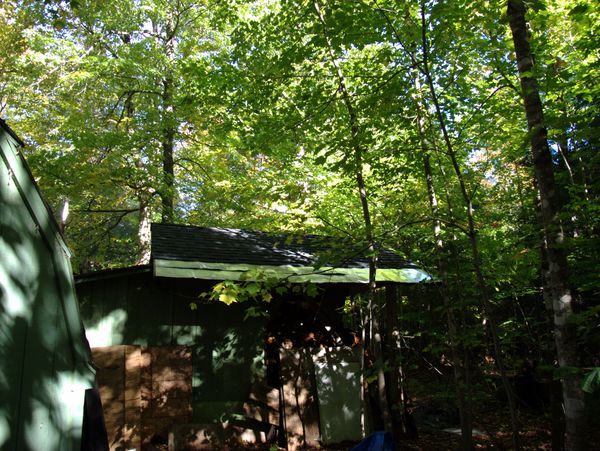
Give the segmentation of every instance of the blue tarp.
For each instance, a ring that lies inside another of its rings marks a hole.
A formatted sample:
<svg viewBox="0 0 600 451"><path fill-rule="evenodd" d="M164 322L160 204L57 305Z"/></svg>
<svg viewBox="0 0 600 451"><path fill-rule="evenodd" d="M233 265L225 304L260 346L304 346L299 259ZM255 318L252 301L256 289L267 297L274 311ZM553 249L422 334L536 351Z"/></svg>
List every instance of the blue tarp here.
<svg viewBox="0 0 600 451"><path fill-rule="evenodd" d="M374 432L349 451L396 451L396 450L392 435L388 432Z"/></svg>

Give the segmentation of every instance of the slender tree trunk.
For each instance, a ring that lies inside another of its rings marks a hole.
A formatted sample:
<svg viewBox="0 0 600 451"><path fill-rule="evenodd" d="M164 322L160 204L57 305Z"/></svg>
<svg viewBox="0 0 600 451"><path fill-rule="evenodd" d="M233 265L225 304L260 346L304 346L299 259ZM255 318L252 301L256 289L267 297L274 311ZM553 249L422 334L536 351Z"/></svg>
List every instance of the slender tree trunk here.
<svg viewBox="0 0 600 451"><path fill-rule="evenodd" d="M396 439L403 437L414 439L419 435L411 413L405 389L405 375L403 367L402 354L401 333L398 321L398 315L399 291L396 286L390 285L385 287L386 339L388 346L387 360L390 368L389 377L390 410Z"/></svg>
<svg viewBox="0 0 600 451"><path fill-rule="evenodd" d="M495 353L496 363L501 375L503 385L508 399L511 422L513 448L516 450L520 449L519 442L519 430L514 395L507 376L495 320L491 315L491 303L483 272L477 237L477 231L475 226L472 201L468 191L446 128L445 121L437 96L434 83L429 70L428 56L428 44L424 2L421 2L420 8L421 16L422 61L418 61L411 53L407 52L414 66L425 76L448 155L450 157L455 174L459 182L460 189L467 212L468 228L467 233L470 243L473 265L476 276L476 280L484 316L490 328ZM391 27L398 42L403 43L386 14L382 11Z"/></svg>
<svg viewBox="0 0 600 451"><path fill-rule="evenodd" d="M565 421L563 407L563 400L561 382L554 379L552 369L548 377L549 381L550 405L552 422L551 423L552 451L561 451L565 449L564 434L565 436ZM543 294L544 305L546 310L546 321L548 326L548 330L553 330L553 320L554 312L551 291L544 277ZM546 343L544 351L544 359L546 363L551 369L556 359L556 347L549 343ZM542 267L542 274L546 274L548 270L547 250L544 243L540 248ZM538 216L542 215L538 208Z"/></svg>
<svg viewBox="0 0 600 451"><path fill-rule="evenodd" d="M360 301L358 305L359 311L360 325L360 342L362 346L360 360L360 384L361 388L360 392L361 410L360 415L361 433L361 437L366 437L367 429L367 406L368 394L364 387L366 386L365 381L366 364L365 351L367 343L367 334L366 327L367 321L366 314L364 314ZM355 297L351 298L355 303Z"/></svg>
<svg viewBox="0 0 600 451"><path fill-rule="evenodd" d="M573 312L572 297L568 282L568 268L566 254L564 247L564 238L559 215L559 200L554 176L552 159L543 118L543 111L536 78L533 74L534 62L529 42L525 16L526 8L523 0L508 0L507 12L512 33L530 137L534 169L540 196L540 208L543 226L548 267L545 275L546 283L550 290L554 314L554 333L559 365L563 370L562 379L565 421L565 449L570 450L586 450L586 426L584 412L584 395L581 389L581 374L575 370L578 366L577 339L575 326L569 319Z"/></svg>
<svg viewBox="0 0 600 451"><path fill-rule="evenodd" d="M150 262L151 244L151 233L152 211L150 203L152 196L150 188L143 186L136 186L136 196L139 204L138 223L138 256L136 264L146 264ZM133 92L126 97L124 104L124 116L130 119L134 117L135 110ZM143 171L145 166L141 151L136 158L135 165L138 170ZM125 127L128 132L130 128L130 121L125 121Z"/></svg>
<svg viewBox="0 0 600 451"><path fill-rule="evenodd" d="M455 382L455 387L461 423L461 449L466 450L471 450L473 446L472 439L472 415L470 398L466 392L470 389L466 384L465 372L469 370L460 356L458 338L457 324L449 294L448 279L448 272L446 264L446 253L441 232L441 223L439 219L439 213L438 202L433 181L433 176L430 159L430 149L427 140L425 126L425 120L420 90L419 72L415 70L416 109L417 115L417 122L421 148L423 155L423 162L431 213L433 218L433 229L437 258L437 264L440 275L440 292L446 312L450 352L453 362L453 370Z"/></svg>
<svg viewBox="0 0 600 451"><path fill-rule="evenodd" d="M163 169L163 185L160 193L162 202L162 223L172 223L174 219L175 177L174 172L174 143L176 128L173 99L174 80L171 67L167 66L165 76L162 81L162 140L161 145L162 149ZM165 54L168 62L172 61L174 54L174 32L172 24L168 23L166 31L164 44Z"/></svg>
<svg viewBox="0 0 600 451"><path fill-rule="evenodd" d="M472 415L470 399L468 392L469 388L466 382L465 374L468 370L463 359L461 359L459 350L457 324L449 294L448 279L448 272L445 261L446 255L441 234L441 225L439 220L433 220L434 235L439 270L441 279L440 284L440 292L446 313L448 329L449 346L452 358L456 392L461 424L461 447L464 451L473 449L472 434ZM432 181L432 174L429 155L425 153L424 158L424 164L431 211L434 218L439 217L437 200Z"/></svg>
<svg viewBox="0 0 600 451"><path fill-rule="evenodd" d="M161 148L162 146L163 168L163 186L161 190L162 210L162 222L167 223L172 223L174 218L174 140L175 132L173 124L172 85L172 77L168 76L163 82L163 93L162 97L163 103L163 130Z"/></svg>
<svg viewBox="0 0 600 451"><path fill-rule="evenodd" d="M146 264L150 262L151 220L151 211L149 203L150 194L142 192L138 194L139 210L138 242L139 248L137 264Z"/></svg>
<svg viewBox="0 0 600 451"><path fill-rule="evenodd" d="M572 187L578 187L573 170L573 163L570 156L568 143L569 139L568 134L568 127L564 126L559 132L556 141L556 148L560 156L565 169L569 177L569 182ZM570 226L567 232L574 238L579 238L582 234L582 230L580 230L580 222L576 211L570 210ZM564 118L568 120L568 114L566 104L560 109ZM564 98L560 98L561 103L565 103Z"/></svg>
<svg viewBox="0 0 600 451"><path fill-rule="evenodd" d="M374 235L363 172L363 149L360 143L360 136L358 118L347 89L346 80L333 52L333 48L324 16L317 1L313 1L313 5L323 29L323 33L332 65L335 69L338 80L339 90L348 113L350 130L351 145L354 158L354 166L357 188L359 193L365 228L365 237L367 244L369 256L369 276L368 307L372 331L372 344L377 374L377 384L379 405L385 430L392 432L392 424L387 396L382 348L382 339L379 324L379 309L376 303L376 261Z"/></svg>
<svg viewBox="0 0 600 451"><path fill-rule="evenodd" d="M423 52L422 72L425 76L445 144L447 152L459 184L461 193L466 207L468 230L468 235L479 294L485 319L487 320L491 334L496 362L508 400L511 421L512 443L515 450L520 449L519 440L519 430L514 395L507 376L496 322L492 315L491 302L483 273L475 223L472 200L468 190L447 130L445 121L437 95L434 83L429 70L429 60L426 22L424 5L422 3L421 11L422 48Z"/></svg>

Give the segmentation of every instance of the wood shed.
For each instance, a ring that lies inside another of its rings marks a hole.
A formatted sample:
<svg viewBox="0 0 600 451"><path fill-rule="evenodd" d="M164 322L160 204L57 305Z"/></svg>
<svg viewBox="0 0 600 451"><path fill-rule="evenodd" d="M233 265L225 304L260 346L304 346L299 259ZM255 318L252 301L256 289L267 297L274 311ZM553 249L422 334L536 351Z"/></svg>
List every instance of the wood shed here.
<svg viewBox="0 0 600 451"><path fill-rule="evenodd" d="M68 251L52 214L44 201L21 152L22 142L4 122L0 119L0 449L7 450L40 449L49 450L67 450L106 449L106 438L102 439L102 419L97 396L93 396L95 374L78 309Z"/></svg>
<svg viewBox="0 0 600 451"><path fill-rule="evenodd" d="M311 235L265 233L256 231L152 224L151 265L90 273L76 278L83 319L97 366L111 449L165 446L171 449L232 449L249 444L262 445L275 441L291 450L360 439L360 352L352 326L344 322L340 310L348 298L366 290L368 263L363 249L342 241ZM429 275L391 251L379 248L379 282L387 284L414 284L429 280ZM202 296L223 280L264 287L266 280L278 280L287 287L271 286L260 302L219 302Z"/></svg>

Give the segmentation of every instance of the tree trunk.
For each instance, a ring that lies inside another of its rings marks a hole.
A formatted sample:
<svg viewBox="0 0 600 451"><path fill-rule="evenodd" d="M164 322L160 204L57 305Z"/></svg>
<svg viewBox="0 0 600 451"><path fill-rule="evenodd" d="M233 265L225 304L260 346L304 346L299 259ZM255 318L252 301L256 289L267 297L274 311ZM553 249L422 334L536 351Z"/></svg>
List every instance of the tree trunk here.
<svg viewBox="0 0 600 451"><path fill-rule="evenodd" d="M448 279L448 272L446 262L446 253L441 232L441 223L439 219L439 213L438 202L433 181L433 177L430 159L430 150L426 136L424 113L420 91L419 71L415 71L416 109L418 130L423 158L424 172L426 180L430 208L433 220L433 230L437 259L437 264L440 275L440 292L446 313L450 351L453 363L453 370L455 382L455 387L461 423L461 447L464 451L473 449L472 434L472 416L470 398L467 393L468 389L465 374L468 370L463 359L461 359L459 350L457 324L449 294Z"/></svg>
<svg viewBox="0 0 600 451"><path fill-rule="evenodd" d="M162 210L162 223L172 223L174 218L174 140L175 132L173 122L172 89L173 78L168 76L163 82L163 93L162 97L163 103L163 119L162 141L161 145L162 149L163 165L163 185L161 190Z"/></svg>
<svg viewBox="0 0 600 451"><path fill-rule="evenodd" d="M405 390L405 376L403 368L402 356L401 333L398 323L398 304L399 300L398 287L391 285L385 287L386 337L386 341L388 345L387 359L390 368L389 375L389 393L390 409L394 431L394 435L397 440L401 437L405 437L411 439L417 438L418 432L409 407L409 402Z"/></svg>
<svg viewBox="0 0 600 451"><path fill-rule="evenodd" d="M549 381L549 388L551 416L552 420L551 425L552 451L561 451L565 449L564 437L565 433L562 389L560 381L555 380L553 376L553 371L551 370L547 377ZM548 330L553 330L553 318L554 312L551 291L544 279L543 294L543 298L546 311L546 321L548 326ZM547 342L544 348L544 359L546 364L551 368L556 360L556 347ZM547 250L545 245L541 245L541 250L542 274L546 274L548 270ZM541 215L538 208L538 216L542 216Z"/></svg>
<svg viewBox="0 0 600 451"><path fill-rule="evenodd" d="M162 149L163 171L163 179L162 188L160 194L162 202L162 223L172 223L174 219L175 177L174 174L174 143L176 128L174 113L173 95L174 81L172 70L168 63L172 61L174 54L174 30L170 20L168 20L164 40L164 46L166 58L168 62L165 69L166 73L162 81L162 140L161 145Z"/></svg>
<svg viewBox="0 0 600 451"><path fill-rule="evenodd" d="M142 192L138 194L139 210L138 241L139 248L137 264L147 264L150 262L151 244L151 209L149 204L150 194Z"/></svg>
<svg viewBox="0 0 600 451"><path fill-rule="evenodd" d="M360 143L359 125L356 113L346 86L346 80L333 52L333 48L326 23L318 2L314 1L313 5L323 29L323 33L332 65L336 71L340 93L348 114L349 120L351 144L354 160L354 166L357 188L359 193L365 228L365 238L367 243L369 259L369 276L368 307L373 338L372 344L377 374L377 388L379 405L385 430L392 432L392 422L387 398L382 347L382 339L379 324L379 312L376 303L376 260L373 230L363 173L363 150Z"/></svg>
<svg viewBox="0 0 600 451"><path fill-rule="evenodd" d="M562 379L565 419L565 449L570 450L586 450L586 428L584 412L584 394L581 388L581 376L578 370L577 339L575 326L569 319L573 313L571 293L568 282L568 268L566 254L564 247L564 238L559 215L559 200L554 176L552 159L543 118L543 111L536 78L533 74L534 68L533 56L530 48L525 17L526 8L523 0L508 0L507 12L512 33L531 143L534 170L540 197L540 206L548 265L545 275L546 285L550 290L554 314L554 330L557 353Z"/></svg>
<svg viewBox="0 0 600 451"><path fill-rule="evenodd" d="M444 244L441 235L441 225L439 220L434 219L433 228L440 279L440 292L446 313L448 332L449 345L452 358L456 393L459 410L461 426L461 447L464 451L473 449L472 434L472 415L470 397L467 393L469 388L466 382L465 374L468 370L463 359L461 359L459 350L457 325L452 304L450 300L448 282L448 271L446 265ZM428 152L423 157L430 204L433 218L439 217L437 201L432 181L432 172Z"/></svg>

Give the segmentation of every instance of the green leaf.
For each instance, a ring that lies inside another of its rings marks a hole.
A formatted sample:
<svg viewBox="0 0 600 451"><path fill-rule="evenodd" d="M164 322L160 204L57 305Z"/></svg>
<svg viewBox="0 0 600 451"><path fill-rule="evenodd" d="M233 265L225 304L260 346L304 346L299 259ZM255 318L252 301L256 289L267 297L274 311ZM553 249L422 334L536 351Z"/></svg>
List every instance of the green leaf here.
<svg viewBox="0 0 600 451"><path fill-rule="evenodd" d="M305 287L305 291L308 297L315 297L318 293L318 288L316 284L312 283L307 283Z"/></svg>
<svg viewBox="0 0 600 451"><path fill-rule="evenodd" d="M245 288L246 291L250 297L254 297L255 296L259 293L260 289L260 288L259 284L255 283L249 283Z"/></svg>
<svg viewBox="0 0 600 451"><path fill-rule="evenodd" d="M248 308L247 308L245 313L244 320L245 321L250 318L255 318L266 317L268 316L267 312L259 306L253 306Z"/></svg>
<svg viewBox="0 0 600 451"><path fill-rule="evenodd" d="M584 377L582 384L582 390L587 393L592 393L596 391L600 386L600 367L596 367Z"/></svg>
<svg viewBox="0 0 600 451"><path fill-rule="evenodd" d="M376 381L377 379L377 374L371 374L373 375L366 376L364 380L367 385L372 383Z"/></svg>
<svg viewBox="0 0 600 451"><path fill-rule="evenodd" d="M581 368L577 367L570 367L564 366L566 367L562 367L554 368L553 373L553 379L556 380L561 379L565 377L573 375L578 374L581 372Z"/></svg>
<svg viewBox="0 0 600 451"><path fill-rule="evenodd" d="M237 297L235 296L230 292L225 292L219 295L219 301L225 303L226 305L230 305L238 301Z"/></svg>
<svg viewBox="0 0 600 451"><path fill-rule="evenodd" d="M569 16L574 16L586 14L589 9L589 5L585 4L579 4L573 8L569 11Z"/></svg>

